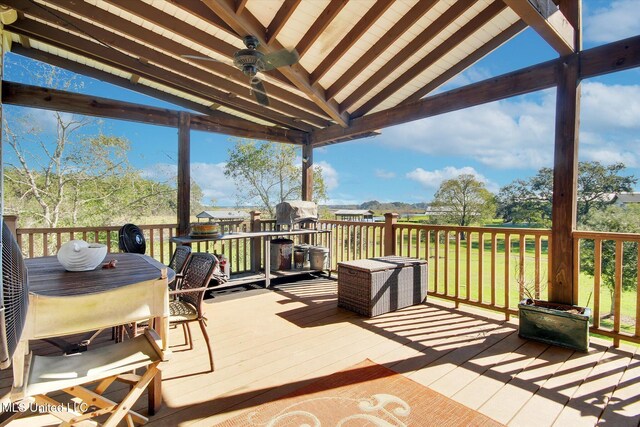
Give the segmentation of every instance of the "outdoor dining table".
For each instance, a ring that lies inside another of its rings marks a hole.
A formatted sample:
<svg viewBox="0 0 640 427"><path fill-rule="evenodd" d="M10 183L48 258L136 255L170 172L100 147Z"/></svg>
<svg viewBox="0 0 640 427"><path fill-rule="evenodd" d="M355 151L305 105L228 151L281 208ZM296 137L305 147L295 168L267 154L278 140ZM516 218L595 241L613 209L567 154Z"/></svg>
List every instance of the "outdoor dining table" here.
<svg viewBox="0 0 640 427"><path fill-rule="evenodd" d="M29 285L29 306L25 325L21 340L24 341L57 337L93 331L136 322L154 320L155 328L162 340L163 350L169 349L167 339L169 314L168 283L175 278L175 272L153 258L144 255L128 253L107 254L104 263L117 260L115 268L97 268L91 271L73 272L66 271L55 256L25 259ZM149 387L149 413L153 414L161 406L161 378L159 374ZM23 368L20 363L14 363L14 378L23 378L20 372Z"/></svg>

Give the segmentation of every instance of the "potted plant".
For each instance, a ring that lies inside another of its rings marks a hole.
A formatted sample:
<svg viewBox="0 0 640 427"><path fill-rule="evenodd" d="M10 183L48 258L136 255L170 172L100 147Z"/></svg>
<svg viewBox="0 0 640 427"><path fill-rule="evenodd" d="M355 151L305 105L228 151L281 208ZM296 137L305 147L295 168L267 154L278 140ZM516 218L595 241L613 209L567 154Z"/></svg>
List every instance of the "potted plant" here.
<svg viewBox="0 0 640 427"><path fill-rule="evenodd" d="M530 339L581 351L587 352L589 348L589 322L591 315L591 308L572 305L562 304L540 300L535 290L531 288L530 284L520 283L521 294L527 296L518 303L519 315L519 326L518 333L521 338Z"/></svg>

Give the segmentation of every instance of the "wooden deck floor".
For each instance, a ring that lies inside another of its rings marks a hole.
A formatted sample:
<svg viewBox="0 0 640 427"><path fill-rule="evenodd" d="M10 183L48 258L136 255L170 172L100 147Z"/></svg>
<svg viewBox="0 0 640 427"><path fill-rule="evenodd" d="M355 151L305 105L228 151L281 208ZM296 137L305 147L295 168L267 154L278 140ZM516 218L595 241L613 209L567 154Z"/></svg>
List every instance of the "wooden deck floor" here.
<svg viewBox="0 0 640 427"><path fill-rule="evenodd" d="M181 329L171 331L173 357L163 368L164 407L150 421L149 426L211 426L261 403L275 399L325 375L341 370L367 359L386 366L500 422L516 426L576 426L587 425L638 426L640 419L640 354L633 348L613 349L605 341L593 340L590 353L581 353L519 339L515 324L480 312L454 309L444 303L433 301L372 319L363 318L337 307L336 282L323 278L276 286L274 290L253 290L221 296L207 301L208 328L213 341L216 365L215 373L203 373L208 367L206 348L197 327L192 329L196 348L190 352L185 348ZM51 417L32 416L13 421L10 426L50 425ZM10 373L4 371L0 384L4 395L10 384ZM139 409L145 413L146 399L140 399ZM39 344L37 351L46 353L47 347Z"/></svg>

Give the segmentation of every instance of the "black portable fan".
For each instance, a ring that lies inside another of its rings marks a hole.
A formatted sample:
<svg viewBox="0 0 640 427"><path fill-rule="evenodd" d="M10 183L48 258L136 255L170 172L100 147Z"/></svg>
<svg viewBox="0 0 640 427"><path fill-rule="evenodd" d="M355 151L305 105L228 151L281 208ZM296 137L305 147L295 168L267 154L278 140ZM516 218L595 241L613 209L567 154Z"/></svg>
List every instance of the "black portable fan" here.
<svg viewBox="0 0 640 427"><path fill-rule="evenodd" d="M129 253L133 253L144 254L146 251L146 242L142 230L134 224L125 224L119 231L119 249L124 252Z"/></svg>
<svg viewBox="0 0 640 427"><path fill-rule="evenodd" d="M251 89L258 103L265 106L269 106L269 99L261 79L258 75L259 72L263 72L275 69L280 67L292 65L299 61L299 56L296 50L281 50L273 53L265 54L257 50L259 46L259 41L255 36L249 35L242 38L247 49L240 50L233 55L233 64L249 78ZM182 57L200 60L217 61L216 59L204 56L190 55L182 55Z"/></svg>

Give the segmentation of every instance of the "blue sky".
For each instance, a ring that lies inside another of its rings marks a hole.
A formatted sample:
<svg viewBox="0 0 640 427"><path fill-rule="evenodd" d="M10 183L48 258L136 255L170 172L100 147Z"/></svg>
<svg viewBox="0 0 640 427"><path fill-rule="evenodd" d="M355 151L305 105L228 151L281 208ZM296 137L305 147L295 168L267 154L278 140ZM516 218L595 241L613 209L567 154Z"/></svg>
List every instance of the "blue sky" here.
<svg viewBox="0 0 640 427"><path fill-rule="evenodd" d="M552 166L555 105L555 90L547 90L385 129L381 136L329 146L314 151L314 159L323 169L331 204L353 204L375 199L381 201L429 202L442 181L464 173L474 174L493 192L515 179L532 176L540 167ZM640 68L582 81L581 129L579 154L580 160L598 160L604 163L624 161L630 173L640 177L640 156L637 148L640 144ZM143 170L147 176L161 178L174 173L177 155L177 129L105 119L103 126L106 132L130 139L132 148L130 159L134 166ZM439 89L444 91L554 58L558 55L532 29L528 29ZM225 178L222 171L233 143L228 136L201 132L192 132L192 176L204 190L206 203L213 198L218 206L233 206L236 200L234 185ZM583 0L583 46L587 48L640 34L640 0ZM170 104L88 78L81 78L85 93L128 101L176 109ZM4 79L32 83L24 71L32 66L29 60L8 53ZM6 106L7 115L19 114L24 108ZM37 113L45 126L50 113ZM5 161L11 161L11 156L5 151Z"/></svg>

